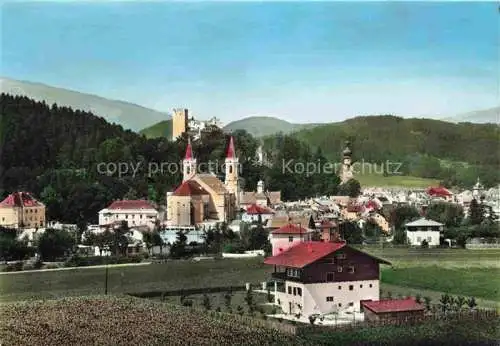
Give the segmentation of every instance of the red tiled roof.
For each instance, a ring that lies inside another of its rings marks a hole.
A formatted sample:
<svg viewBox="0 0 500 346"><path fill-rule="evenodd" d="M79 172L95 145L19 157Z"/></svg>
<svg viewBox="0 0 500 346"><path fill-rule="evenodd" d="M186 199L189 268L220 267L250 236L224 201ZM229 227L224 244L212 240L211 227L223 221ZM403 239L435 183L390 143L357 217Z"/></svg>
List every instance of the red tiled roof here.
<svg viewBox="0 0 500 346"><path fill-rule="evenodd" d="M264 261L265 264L276 265L298 268L302 268L344 247L347 243L343 242L336 243L330 242L309 241L300 243L290 248L286 251L275 256L266 258Z"/></svg>
<svg viewBox="0 0 500 346"><path fill-rule="evenodd" d="M191 160L193 157L192 148L191 144L190 139L188 139L188 143L186 149L185 158L183 159L187 160Z"/></svg>
<svg viewBox="0 0 500 346"><path fill-rule="evenodd" d="M329 228L335 228L336 226L335 224L328 220L323 220L320 225L321 230L322 229Z"/></svg>
<svg viewBox="0 0 500 346"><path fill-rule="evenodd" d="M282 227L271 232L271 234L304 234L310 232L309 230L301 226L296 225L290 223L283 226Z"/></svg>
<svg viewBox="0 0 500 346"><path fill-rule="evenodd" d="M154 209L154 207L148 201L144 200L119 200L121 201L116 201L111 204L108 208L109 209Z"/></svg>
<svg viewBox="0 0 500 346"><path fill-rule="evenodd" d="M39 202L34 198L33 198L31 194L26 192L14 192L8 196L1 202L0 203L0 207L23 207L21 206L28 207L39 206L42 204Z"/></svg>
<svg viewBox="0 0 500 346"><path fill-rule="evenodd" d="M376 313L398 312L411 311L416 311L423 310L424 306L416 302L414 298L411 297L404 299L383 300L377 301L365 301L361 304L366 308Z"/></svg>
<svg viewBox="0 0 500 346"><path fill-rule="evenodd" d="M196 181L192 180L188 180L183 183L174 191L173 195L176 196L184 196L201 195L205 195L209 193L199 184Z"/></svg>
<svg viewBox="0 0 500 346"><path fill-rule="evenodd" d="M254 204L253 204L246 208L246 213L250 215L263 214L274 214L274 213L271 209Z"/></svg>
<svg viewBox="0 0 500 346"><path fill-rule="evenodd" d="M451 196L452 194L450 191L443 187L430 187L426 190L429 195L436 196Z"/></svg>
<svg viewBox="0 0 500 346"><path fill-rule="evenodd" d="M235 157L235 153L234 142L233 138L231 135L230 140L226 155L226 158L233 158Z"/></svg>

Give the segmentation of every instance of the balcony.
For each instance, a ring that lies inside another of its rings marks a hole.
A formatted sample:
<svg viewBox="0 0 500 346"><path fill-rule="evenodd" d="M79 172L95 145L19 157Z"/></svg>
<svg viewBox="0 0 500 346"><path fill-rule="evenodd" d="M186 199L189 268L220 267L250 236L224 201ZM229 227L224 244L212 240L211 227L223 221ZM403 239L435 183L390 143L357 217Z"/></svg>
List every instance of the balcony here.
<svg viewBox="0 0 500 346"><path fill-rule="evenodd" d="M287 273L285 272L273 272L271 275L272 279L273 279L279 282L289 281L296 282L302 282L302 278L287 276Z"/></svg>

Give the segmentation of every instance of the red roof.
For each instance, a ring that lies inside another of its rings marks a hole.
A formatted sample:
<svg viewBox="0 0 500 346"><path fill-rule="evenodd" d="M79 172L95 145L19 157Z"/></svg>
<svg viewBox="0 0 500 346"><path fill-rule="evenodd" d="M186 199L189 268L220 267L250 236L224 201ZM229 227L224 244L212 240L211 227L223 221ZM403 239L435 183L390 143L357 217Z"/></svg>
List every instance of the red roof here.
<svg viewBox="0 0 500 346"><path fill-rule="evenodd" d="M191 160L193 157L192 148L191 143L189 137L188 139L188 143L186 148L185 159L186 160Z"/></svg>
<svg viewBox="0 0 500 346"><path fill-rule="evenodd" d="M183 183L174 191L173 195L176 196L184 196L201 195L205 195L209 193L200 185L195 181L192 180L188 180Z"/></svg>
<svg viewBox="0 0 500 346"><path fill-rule="evenodd" d="M263 207L255 204L251 204L246 210L246 213L250 215L263 214L274 214L274 211L266 207Z"/></svg>
<svg viewBox="0 0 500 346"><path fill-rule="evenodd" d="M151 203L145 200L119 200L121 201L116 201L111 204L108 208L109 209L154 209L154 208Z"/></svg>
<svg viewBox="0 0 500 346"><path fill-rule="evenodd" d="M235 158L235 154L234 141L232 136L231 135L229 145L227 149L226 158Z"/></svg>
<svg viewBox="0 0 500 346"><path fill-rule="evenodd" d="M335 228L336 226L335 224L327 220L323 220L320 225L321 230L322 229L329 228Z"/></svg>
<svg viewBox="0 0 500 346"><path fill-rule="evenodd" d="M377 301L365 301L361 304L366 308L376 313L398 312L411 311L417 311L424 310L424 306L416 302L414 298L411 297L404 299L383 300Z"/></svg>
<svg viewBox="0 0 500 346"><path fill-rule="evenodd" d="M302 268L344 247L347 243L341 242L336 243L332 242L326 242L310 241L300 243L290 248L286 251L275 256L266 258L264 262L266 264L277 265L298 268Z"/></svg>
<svg viewBox="0 0 500 346"><path fill-rule="evenodd" d="M33 198L31 194L26 192L14 192L8 196L1 202L0 203L0 207L30 207L39 206L42 204L39 202L34 198Z"/></svg>
<svg viewBox="0 0 500 346"><path fill-rule="evenodd" d="M451 196L452 194L450 191L443 187L430 187L426 190L429 195L436 196Z"/></svg>
<svg viewBox="0 0 500 346"><path fill-rule="evenodd" d="M293 224L288 224L283 226L282 227L271 232L271 234L302 234L310 232L311 231L303 227Z"/></svg>

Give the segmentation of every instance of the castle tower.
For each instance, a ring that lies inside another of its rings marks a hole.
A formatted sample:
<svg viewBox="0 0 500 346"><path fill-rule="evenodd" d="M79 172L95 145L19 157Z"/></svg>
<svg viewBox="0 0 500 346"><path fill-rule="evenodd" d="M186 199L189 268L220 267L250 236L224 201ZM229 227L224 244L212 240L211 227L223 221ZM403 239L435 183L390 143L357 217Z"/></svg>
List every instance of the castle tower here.
<svg viewBox="0 0 500 346"><path fill-rule="evenodd" d="M185 157L183 160L183 182L190 179L191 178L196 174L196 160L193 155L191 143L189 138L188 137L188 142L186 150Z"/></svg>
<svg viewBox="0 0 500 346"><path fill-rule="evenodd" d="M181 136L182 134L188 130L188 109L178 108L173 110L175 111L174 112L172 118L172 139L175 140Z"/></svg>
<svg viewBox="0 0 500 346"><path fill-rule="evenodd" d="M343 158L342 161L342 168L340 176L341 182L343 184L347 182L349 180L353 178L352 165L352 152L350 148L350 143L351 142L347 141L345 143L345 147L342 153Z"/></svg>
<svg viewBox="0 0 500 346"><path fill-rule="evenodd" d="M225 164L225 184L228 191L234 194L236 199L236 204L239 205L239 193L240 195L239 186L239 163L238 159L235 154L234 141L233 137L231 136L229 144L226 155Z"/></svg>

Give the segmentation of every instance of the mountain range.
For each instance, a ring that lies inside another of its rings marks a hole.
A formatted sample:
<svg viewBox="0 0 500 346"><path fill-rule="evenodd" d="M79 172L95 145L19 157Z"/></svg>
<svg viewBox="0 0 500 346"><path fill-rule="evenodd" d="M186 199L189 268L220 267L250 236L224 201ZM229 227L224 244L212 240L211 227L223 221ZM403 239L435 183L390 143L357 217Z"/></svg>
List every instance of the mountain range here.
<svg viewBox="0 0 500 346"><path fill-rule="evenodd" d="M0 78L1 88L1 92L13 95L25 96L38 101L43 101L50 105L55 103L61 106L67 106L72 108L90 112L103 118L110 123L122 125L126 129L138 131L150 125L170 118L169 114L128 102L117 100L112 100L95 95L46 85L39 83L15 80L7 78Z"/></svg>
<svg viewBox="0 0 500 346"><path fill-rule="evenodd" d="M171 129L171 118L169 114L124 101L107 99L99 96L51 86L40 83L22 81L6 78L1 78L1 91L9 94L25 96L40 101L44 101L48 104L56 103L62 106L67 106L77 109L88 111L102 117L109 122L121 125L125 128L141 133L150 138L155 137L170 137ZM231 122L223 129L231 131L242 129L257 137L263 137L280 132L286 134L297 131L310 129L319 126L328 126L329 124L310 123L304 124L293 123L271 116L249 117ZM465 122L476 123L498 123L500 118L500 107L493 108L466 113L440 119L440 120L453 123Z"/></svg>

